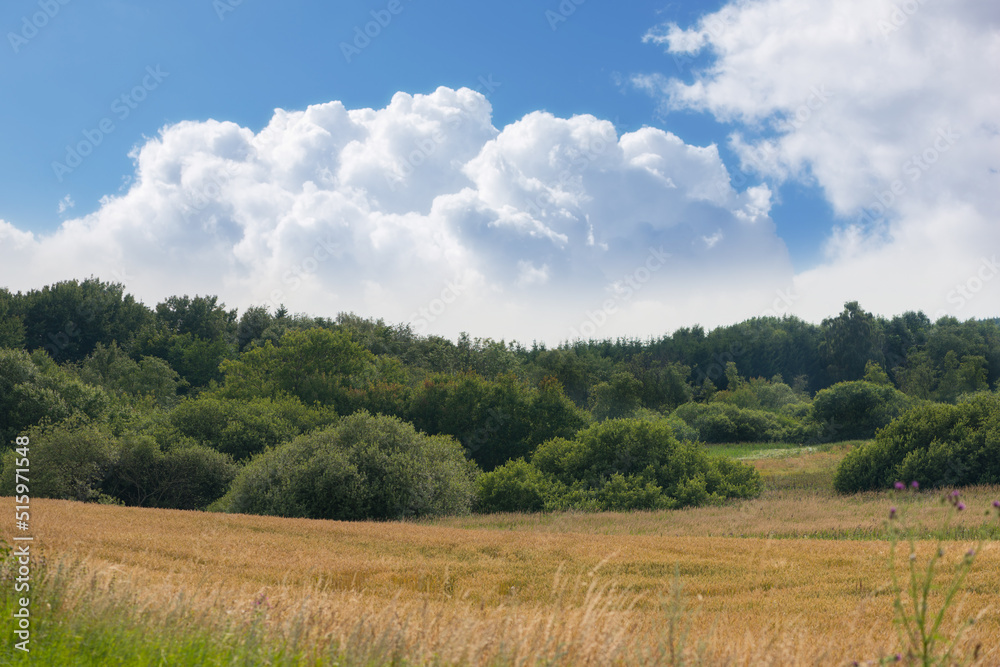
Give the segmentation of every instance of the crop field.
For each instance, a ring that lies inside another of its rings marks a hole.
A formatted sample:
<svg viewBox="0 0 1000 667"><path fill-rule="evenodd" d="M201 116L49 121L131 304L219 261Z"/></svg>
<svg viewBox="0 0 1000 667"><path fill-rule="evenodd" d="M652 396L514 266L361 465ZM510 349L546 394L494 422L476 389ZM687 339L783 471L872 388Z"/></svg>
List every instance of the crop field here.
<svg viewBox="0 0 1000 667"><path fill-rule="evenodd" d="M950 517L937 492L838 496L829 490L831 472L850 445L776 452L760 447L742 454L764 473L768 489L759 499L680 511L473 516L407 523L353 523L146 509L46 500L35 501L36 535L45 552L45 580L38 582L35 646L29 662L18 663L6 652L0 664L359 664L549 664L572 665L627 664L786 665L873 664L902 650L893 620L893 592L890 572L889 507L898 507L899 521L916 529L917 565L923 565L945 539L936 581L948 582L968 550L983 542L972 569L944 619L942 632L950 637L969 617L977 620L964 634L957 650L972 665L1000 665L1000 520L985 514L1000 487L977 487L962 491L968 510ZM909 544L897 548L897 566L905 572ZM931 609L942 602L943 590L931 590Z"/></svg>

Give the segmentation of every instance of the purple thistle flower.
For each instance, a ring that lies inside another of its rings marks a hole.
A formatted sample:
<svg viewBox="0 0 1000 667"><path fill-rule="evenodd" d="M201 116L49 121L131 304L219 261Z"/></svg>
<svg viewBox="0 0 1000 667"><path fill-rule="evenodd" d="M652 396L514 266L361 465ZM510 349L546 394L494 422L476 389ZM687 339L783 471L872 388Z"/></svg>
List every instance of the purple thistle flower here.
<svg viewBox="0 0 1000 667"><path fill-rule="evenodd" d="M894 485L895 489L900 491L905 489L905 484L900 481L896 481Z"/></svg>
<svg viewBox="0 0 1000 667"><path fill-rule="evenodd" d="M964 510L966 507L964 503L960 502L956 505L957 510L960 511Z"/></svg>
<svg viewBox="0 0 1000 667"><path fill-rule="evenodd" d="M972 558L976 555L975 549L971 549L967 552L966 557L968 558Z"/></svg>
<svg viewBox="0 0 1000 667"><path fill-rule="evenodd" d="M889 515L890 513L890 519L894 519L896 515L897 511L897 507L891 507L890 510Z"/></svg>
<svg viewBox="0 0 1000 667"><path fill-rule="evenodd" d="M992 504L994 508L1000 509L1000 500L994 500Z"/></svg>
<svg viewBox="0 0 1000 667"><path fill-rule="evenodd" d="M901 662L902 660L902 656L900 653L896 653L894 657L896 662Z"/></svg>
<svg viewBox="0 0 1000 667"><path fill-rule="evenodd" d="M918 481L915 480L911 482L911 487L915 490L919 489L919 485L920 486Z"/></svg>
<svg viewBox="0 0 1000 667"><path fill-rule="evenodd" d="M950 495L953 498L958 498L960 494L961 493L957 490L953 490Z"/></svg>

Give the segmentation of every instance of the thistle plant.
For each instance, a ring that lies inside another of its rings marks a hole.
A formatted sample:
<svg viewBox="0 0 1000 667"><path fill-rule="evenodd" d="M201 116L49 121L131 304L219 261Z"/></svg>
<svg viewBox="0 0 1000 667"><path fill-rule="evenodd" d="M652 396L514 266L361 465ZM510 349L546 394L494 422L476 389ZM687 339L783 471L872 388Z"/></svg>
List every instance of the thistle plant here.
<svg viewBox="0 0 1000 667"><path fill-rule="evenodd" d="M896 623L907 662L925 667L952 664L956 648L965 630L975 622L974 618L967 619L949 638L941 630L948 610L954 602L975 562L977 554L981 551L983 540L964 554L951 580L943 587L944 595L936 612L931 605L931 593L935 588L935 578L940 578L938 568L945 556L944 542L940 538L935 550L924 567L919 566L915 539L912 531L900 526L897 508L891 507L889 513L891 542L890 561ZM901 585L896 555L902 537L909 543L908 580L905 585ZM955 513L967 511L966 505L961 499L959 491L955 490L944 496L942 502L951 506L946 521ZM904 654L898 653L882 660L882 664L903 662ZM907 492L907 485L896 481L895 488L897 492ZM1000 500L993 501L993 510L1000 516ZM909 487L910 492L917 493L919 486L915 480Z"/></svg>

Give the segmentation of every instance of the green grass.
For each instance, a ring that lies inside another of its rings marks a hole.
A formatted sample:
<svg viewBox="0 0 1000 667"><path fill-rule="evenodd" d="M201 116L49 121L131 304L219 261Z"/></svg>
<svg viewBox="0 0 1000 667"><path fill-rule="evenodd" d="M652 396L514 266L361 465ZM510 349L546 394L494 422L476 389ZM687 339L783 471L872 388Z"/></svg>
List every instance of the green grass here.
<svg viewBox="0 0 1000 667"><path fill-rule="evenodd" d="M203 667L294 666L316 667L393 665L402 667L408 663L391 656L391 649L371 646L370 655L347 656L331 644L323 648L298 639L294 625L288 633L265 632L265 614L237 615L220 625L218 618L191 612L183 600L176 600L169 608L145 609L131 596L103 587L93 578L89 590L76 588L68 597L65 592L82 572L79 567L57 568L51 573L36 565L31 592L31 635L27 653L14 648L14 640L9 640L0 657L1 666L132 667L195 665ZM18 604L8 574L2 583L4 592L0 597L0 615L10 620Z"/></svg>

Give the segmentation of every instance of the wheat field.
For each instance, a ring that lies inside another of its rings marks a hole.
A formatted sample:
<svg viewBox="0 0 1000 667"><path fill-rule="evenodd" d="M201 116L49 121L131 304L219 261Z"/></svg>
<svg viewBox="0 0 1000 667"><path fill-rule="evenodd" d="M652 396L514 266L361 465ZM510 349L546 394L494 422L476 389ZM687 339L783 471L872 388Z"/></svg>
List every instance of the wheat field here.
<svg viewBox="0 0 1000 667"><path fill-rule="evenodd" d="M177 613L202 626L232 632L232 620L254 616L269 637L290 637L316 647L335 645L362 664L637 664L802 665L871 664L900 650L893 614L888 561L891 544L880 536L891 499L881 493L840 498L818 490L783 488L773 483L761 499L723 506L666 512L467 517L417 523L352 523L130 508L49 500L33 501L35 535L49 563L71 564L63 581L67 608L92 609L94 604L127 606L150 627ZM949 632L971 616L979 619L964 635L961 651L974 664L1000 666L1000 543L987 539L947 621ZM918 523L931 522L943 511L932 493L895 501ZM970 510L987 507L1000 490L994 487L966 491L970 511L959 519L968 528L996 521ZM946 579L974 541L947 541L941 573ZM918 541L918 564L931 555L938 542ZM799 536L816 533L858 536L865 539L823 539ZM907 547L897 553L903 567Z"/></svg>

